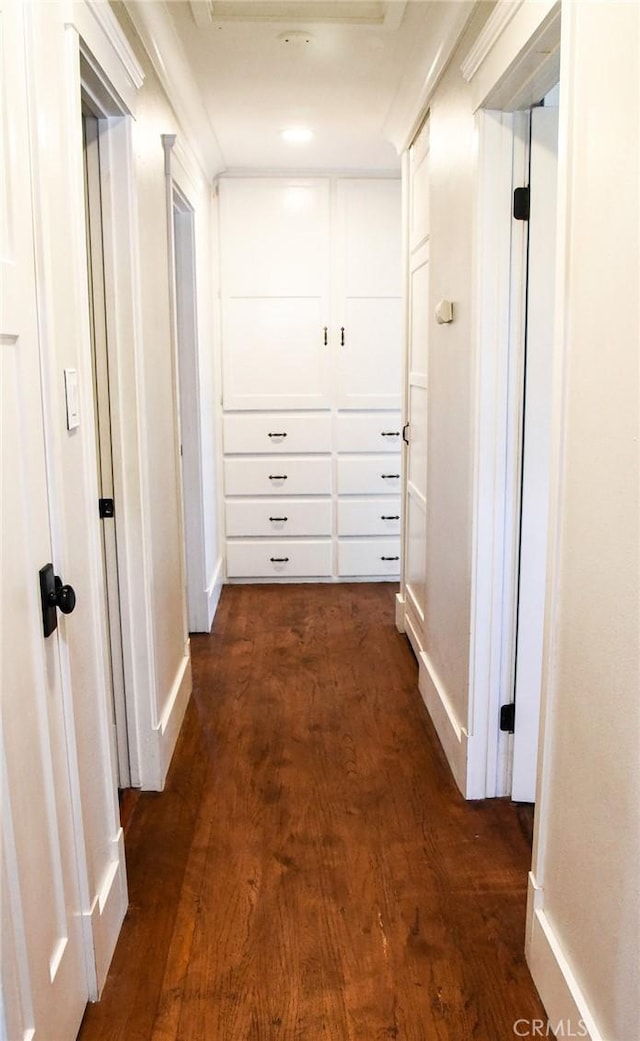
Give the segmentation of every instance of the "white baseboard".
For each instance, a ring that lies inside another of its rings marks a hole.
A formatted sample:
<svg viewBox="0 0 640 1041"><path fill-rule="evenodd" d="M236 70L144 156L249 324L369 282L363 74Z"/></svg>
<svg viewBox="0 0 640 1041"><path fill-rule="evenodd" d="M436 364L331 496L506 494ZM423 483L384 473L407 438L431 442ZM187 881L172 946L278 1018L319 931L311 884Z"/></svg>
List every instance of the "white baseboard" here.
<svg viewBox="0 0 640 1041"><path fill-rule="evenodd" d="M397 593L395 600L395 625L397 630L401 633L405 633L405 601L404 597L401 593Z"/></svg>
<svg viewBox="0 0 640 1041"><path fill-rule="evenodd" d="M224 571L222 555L218 559L214 573L206 592L207 600L207 627L206 631L210 632L217 608L223 586Z"/></svg>
<svg viewBox="0 0 640 1041"><path fill-rule="evenodd" d="M189 699L192 691L192 678L190 652L187 644L186 653L182 660L170 694L155 732L158 738L159 786L158 790L162 790Z"/></svg>
<svg viewBox="0 0 640 1041"><path fill-rule="evenodd" d="M443 685L427 653L422 651L419 656L419 689L431 717L456 783L464 796L466 790L467 742L467 733L457 719L449 698Z"/></svg>
<svg viewBox="0 0 640 1041"><path fill-rule="evenodd" d="M83 916L88 920L92 944L95 977L89 998L93 1001L99 1000L104 985L128 904L128 896L124 852L124 838L122 828L119 828L113 843L114 847L114 859L110 861L104 873L89 910Z"/></svg>
<svg viewBox="0 0 640 1041"><path fill-rule="evenodd" d="M528 913L529 926L526 945L526 955L532 977L546 1011L551 1029L560 1037L559 1024L562 1028L562 1036L567 1037L573 1036L582 1038L586 1041L606 1041L596 1023L557 936L542 906L544 893L536 886L534 876L529 874Z"/></svg>

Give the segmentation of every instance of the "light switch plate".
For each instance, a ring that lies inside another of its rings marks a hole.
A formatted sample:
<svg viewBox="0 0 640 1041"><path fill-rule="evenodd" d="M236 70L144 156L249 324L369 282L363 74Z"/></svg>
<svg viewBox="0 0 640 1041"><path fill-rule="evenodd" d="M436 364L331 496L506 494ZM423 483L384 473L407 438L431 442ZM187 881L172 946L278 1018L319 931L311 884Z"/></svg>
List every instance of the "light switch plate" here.
<svg viewBox="0 0 640 1041"><path fill-rule="evenodd" d="M65 368L64 372L66 407L67 429L70 431L80 426L79 410L79 393L77 371L75 368Z"/></svg>

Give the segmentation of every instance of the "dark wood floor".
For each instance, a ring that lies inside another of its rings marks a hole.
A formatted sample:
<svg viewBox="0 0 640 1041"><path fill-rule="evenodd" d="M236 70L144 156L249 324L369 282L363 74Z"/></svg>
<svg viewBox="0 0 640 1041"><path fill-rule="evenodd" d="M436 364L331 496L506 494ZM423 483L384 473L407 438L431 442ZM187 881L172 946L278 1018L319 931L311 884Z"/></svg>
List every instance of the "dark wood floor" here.
<svg viewBox="0 0 640 1041"><path fill-rule="evenodd" d="M394 630L393 587L386 585L225 587L211 636L193 637L194 691L164 794L141 794L126 836L131 903L101 1003L87 1008L80 1041L417 1041L510 1041L516 1019L545 1018L523 958L526 881L531 852L517 809L505 800L466 804L456 791L417 689L417 665L405 639Z"/></svg>

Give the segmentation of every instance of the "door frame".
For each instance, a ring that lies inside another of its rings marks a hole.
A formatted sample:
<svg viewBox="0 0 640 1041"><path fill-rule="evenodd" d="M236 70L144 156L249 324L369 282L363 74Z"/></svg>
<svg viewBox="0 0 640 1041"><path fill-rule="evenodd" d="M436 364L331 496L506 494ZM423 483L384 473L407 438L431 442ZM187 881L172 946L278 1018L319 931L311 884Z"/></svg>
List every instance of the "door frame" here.
<svg viewBox="0 0 640 1041"><path fill-rule="evenodd" d="M168 238L167 243L170 281L169 290L173 361L174 442L176 455L177 493L181 508L182 575L185 588L183 619L185 644L189 638L189 632L209 632L212 615L211 605L212 591L208 588L205 519L202 428L202 390L201 386L195 215L199 175L195 158L190 155L175 134L162 134L165 157L165 190ZM187 397L190 404L189 413L183 408ZM183 421L183 414L188 415L188 421ZM176 225L176 217L180 224L180 231Z"/></svg>
<svg viewBox="0 0 640 1041"><path fill-rule="evenodd" d="M526 261L525 225L512 221L510 201L513 187L528 182L526 168L527 109L536 103L559 81L560 3L546 0L535 8L499 2L461 68L473 92L478 145L475 298L475 443L473 513L471 626L466 796L471 799L510 795L513 737L500 731L500 706L513 700L516 621L521 419L523 384L522 378Z"/></svg>
<svg viewBox="0 0 640 1041"><path fill-rule="evenodd" d="M79 40L81 90L98 117L101 140L100 156L102 184L103 250L106 299L114 495L118 520L117 542L123 662L129 746L130 783L134 787L159 791L163 784L162 749L155 739L157 732L154 703L156 679L149 547L151 543L150 519L152 498L146 469L141 463L147 457L140 307L140 287L132 113L120 90L113 86L110 76L81 36ZM83 200L79 199L82 209L82 223L76 230L76 250L87 260ZM83 163L79 96L73 119L77 119L78 163ZM88 289L83 292L85 341L90 344ZM90 356L86 358L85 384L91 386Z"/></svg>

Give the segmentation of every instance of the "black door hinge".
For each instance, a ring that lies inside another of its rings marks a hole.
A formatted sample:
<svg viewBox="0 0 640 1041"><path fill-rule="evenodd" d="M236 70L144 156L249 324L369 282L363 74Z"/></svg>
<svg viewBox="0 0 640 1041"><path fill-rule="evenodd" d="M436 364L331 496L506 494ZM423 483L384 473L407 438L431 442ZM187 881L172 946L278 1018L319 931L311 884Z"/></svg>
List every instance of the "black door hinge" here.
<svg viewBox="0 0 640 1041"><path fill-rule="evenodd" d="M530 217L530 186L525 187L520 187L515 189L513 195L513 218L520 221L528 221Z"/></svg>
<svg viewBox="0 0 640 1041"><path fill-rule="evenodd" d="M99 515L101 519L109 518L113 518L115 511L113 498L99 498Z"/></svg>
<svg viewBox="0 0 640 1041"><path fill-rule="evenodd" d="M500 730L503 732L514 733L515 721L515 702L508 704L502 705L500 711Z"/></svg>

